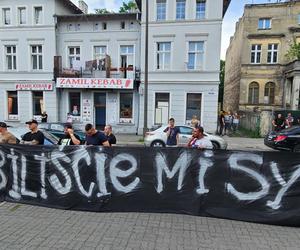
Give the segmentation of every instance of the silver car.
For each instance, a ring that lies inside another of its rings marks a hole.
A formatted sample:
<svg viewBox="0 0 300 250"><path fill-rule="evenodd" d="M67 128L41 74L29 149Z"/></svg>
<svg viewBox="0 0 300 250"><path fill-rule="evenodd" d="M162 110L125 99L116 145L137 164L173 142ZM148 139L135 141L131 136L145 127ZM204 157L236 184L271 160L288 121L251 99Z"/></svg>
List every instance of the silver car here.
<svg viewBox="0 0 300 250"><path fill-rule="evenodd" d="M158 147L165 147L166 145L167 137L166 133L162 132L167 128L168 125L164 125L155 130L147 132L144 138L144 142L145 146ZM186 146L192 136L193 128L189 126L183 125L181 125L175 127L178 127L180 132L179 135L179 146ZM204 136L205 136L212 142L214 149L226 149L227 147L227 143L222 137L213 135L208 133L204 132Z"/></svg>

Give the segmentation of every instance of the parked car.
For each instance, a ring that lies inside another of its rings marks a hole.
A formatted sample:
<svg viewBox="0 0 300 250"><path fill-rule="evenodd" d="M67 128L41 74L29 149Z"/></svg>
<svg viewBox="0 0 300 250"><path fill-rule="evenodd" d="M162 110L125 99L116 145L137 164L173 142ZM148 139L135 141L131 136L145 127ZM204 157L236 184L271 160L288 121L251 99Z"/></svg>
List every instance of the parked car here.
<svg viewBox="0 0 300 250"><path fill-rule="evenodd" d="M53 135L59 138L59 139L63 137L64 135L64 127L65 123L40 123L39 126L39 128L47 131ZM79 124L72 124L72 125L74 129L74 134L76 134L80 139L83 144L85 141L85 133L83 132L84 128Z"/></svg>
<svg viewBox="0 0 300 250"><path fill-rule="evenodd" d="M287 150L295 152L300 152L300 126L293 126L293 127L286 129L283 130L279 132L272 131L265 137L264 142L265 145L274 149L281 150Z"/></svg>
<svg viewBox="0 0 300 250"><path fill-rule="evenodd" d="M165 147L166 145L167 138L166 133L162 132L167 128L168 125L164 125L152 131L147 132L144 139L144 143L146 146L157 147ZM189 126L183 125L179 125L181 126L175 126L178 127L180 131L179 136L179 146L185 146L189 143L188 142L192 136L193 128ZM204 132L204 136L205 136L212 142L214 149L226 149L227 147L227 143L222 137L213 135L208 133Z"/></svg>
<svg viewBox="0 0 300 250"><path fill-rule="evenodd" d="M8 130L11 133L16 137L19 142L21 141L23 136L28 132L29 132L29 129L25 127L9 127ZM42 129L40 129L41 133L42 131L45 137L44 144L45 145L54 145L58 143L59 140L60 139L55 136Z"/></svg>

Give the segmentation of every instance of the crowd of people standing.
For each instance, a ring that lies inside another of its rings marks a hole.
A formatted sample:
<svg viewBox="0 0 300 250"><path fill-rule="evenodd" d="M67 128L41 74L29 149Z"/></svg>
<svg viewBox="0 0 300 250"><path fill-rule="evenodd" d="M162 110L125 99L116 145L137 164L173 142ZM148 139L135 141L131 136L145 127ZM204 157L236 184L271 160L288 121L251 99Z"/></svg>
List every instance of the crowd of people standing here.
<svg viewBox="0 0 300 250"><path fill-rule="evenodd" d="M226 112L223 110L221 110L221 111L218 118L218 134L222 136L227 134L232 131L234 132L238 130L240 121L240 117L237 112L233 113L231 111L227 112Z"/></svg>

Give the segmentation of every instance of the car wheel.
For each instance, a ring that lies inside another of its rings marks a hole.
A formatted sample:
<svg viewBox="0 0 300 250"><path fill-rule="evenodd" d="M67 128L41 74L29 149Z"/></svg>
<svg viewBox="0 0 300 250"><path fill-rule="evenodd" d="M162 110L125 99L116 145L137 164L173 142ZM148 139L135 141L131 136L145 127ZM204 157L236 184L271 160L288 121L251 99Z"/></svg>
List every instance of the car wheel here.
<svg viewBox="0 0 300 250"><path fill-rule="evenodd" d="M151 147L165 147L165 143L161 141L155 140L157 141L153 141L151 144Z"/></svg>
<svg viewBox="0 0 300 250"><path fill-rule="evenodd" d="M220 145L216 142L212 142L213 146L213 149L220 149Z"/></svg>
<svg viewBox="0 0 300 250"><path fill-rule="evenodd" d="M300 151L300 144L299 144L295 146L293 150L293 152L295 152L299 153Z"/></svg>

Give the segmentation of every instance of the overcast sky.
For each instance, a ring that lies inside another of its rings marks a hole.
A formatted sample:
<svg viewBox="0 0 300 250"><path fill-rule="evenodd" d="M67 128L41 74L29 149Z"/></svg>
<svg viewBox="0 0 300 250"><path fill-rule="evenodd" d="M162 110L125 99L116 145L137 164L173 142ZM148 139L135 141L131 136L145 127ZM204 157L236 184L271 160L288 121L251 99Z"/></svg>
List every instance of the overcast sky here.
<svg viewBox="0 0 300 250"><path fill-rule="evenodd" d="M260 3L277 2L277 0L231 0L231 3L225 15L223 23L222 42L221 59L225 59L226 50L229 44L230 36L234 35L235 28L235 24L238 20L243 14L245 4ZM105 8L109 10L118 11L123 1L123 0L85 0L85 1L89 6L89 12L94 12L94 8ZM71 0L76 4L79 2L76 0ZM124 0L126 3L129 0Z"/></svg>

